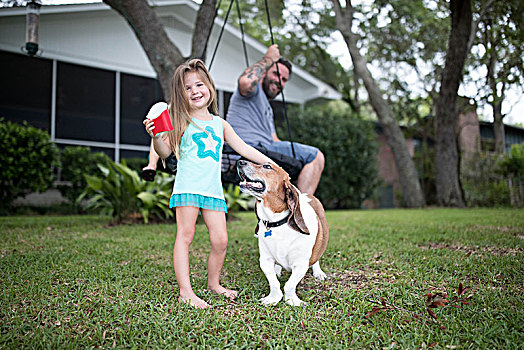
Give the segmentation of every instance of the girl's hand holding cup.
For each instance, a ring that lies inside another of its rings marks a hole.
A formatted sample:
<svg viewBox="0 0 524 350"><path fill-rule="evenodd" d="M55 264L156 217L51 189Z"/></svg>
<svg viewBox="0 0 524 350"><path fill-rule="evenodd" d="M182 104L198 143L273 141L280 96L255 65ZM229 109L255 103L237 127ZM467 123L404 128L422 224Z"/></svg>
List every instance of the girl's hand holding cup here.
<svg viewBox="0 0 524 350"><path fill-rule="evenodd" d="M146 131L152 138L156 138L160 136L160 133L173 130L173 128L169 114L168 104L164 102L158 102L152 106L146 118L143 122L145 126Z"/></svg>
<svg viewBox="0 0 524 350"><path fill-rule="evenodd" d="M153 138L156 138L161 135L159 134L156 136L155 137L154 131L155 125L154 127L154 123L152 120L145 118L147 119L144 119L143 123L145 127L146 132Z"/></svg>

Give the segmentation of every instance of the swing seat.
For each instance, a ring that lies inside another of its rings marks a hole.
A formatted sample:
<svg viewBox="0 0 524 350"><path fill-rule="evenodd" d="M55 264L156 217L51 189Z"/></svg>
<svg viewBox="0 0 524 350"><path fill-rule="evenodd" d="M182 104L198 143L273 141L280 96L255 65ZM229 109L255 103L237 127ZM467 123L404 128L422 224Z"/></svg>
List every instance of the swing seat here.
<svg viewBox="0 0 524 350"><path fill-rule="evenodd" d="M237 171L237 164L238 160L246 160L234 151L229 145L225 144L222 153L222 183L230 183L235 185L239 184L241 180ZM283 154L268 150L263 145L260 145L253 147L260 152L273 160L287 172L293 182L297 180L298 176L304 165L302 162L295 158Z"/></svg>

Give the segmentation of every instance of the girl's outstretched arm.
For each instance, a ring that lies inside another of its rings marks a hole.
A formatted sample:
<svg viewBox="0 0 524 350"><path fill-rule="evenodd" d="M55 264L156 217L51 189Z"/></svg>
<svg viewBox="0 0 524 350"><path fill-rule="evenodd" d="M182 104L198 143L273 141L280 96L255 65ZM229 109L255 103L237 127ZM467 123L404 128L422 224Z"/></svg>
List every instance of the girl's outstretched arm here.
<svg viewBox="0 0 524 350"><path fill-rule="evenodd" d="M251 146L247 145L236 133L227 121L222 120L223 124L224 134L225 141L240 155L250 160L259 164L271 163L275 164L275 162Z"/></svg>
<svg viewBox="0 0 524 350"><path fill-rule="evenodd" d="M171 153L171 149L169 145L169 140L166 134L160 134L154 135L154 122L149 119L145 119L143 122L147 133L151 136L153 142L152 142L155 152L163 159L167 158Z"/></svg>

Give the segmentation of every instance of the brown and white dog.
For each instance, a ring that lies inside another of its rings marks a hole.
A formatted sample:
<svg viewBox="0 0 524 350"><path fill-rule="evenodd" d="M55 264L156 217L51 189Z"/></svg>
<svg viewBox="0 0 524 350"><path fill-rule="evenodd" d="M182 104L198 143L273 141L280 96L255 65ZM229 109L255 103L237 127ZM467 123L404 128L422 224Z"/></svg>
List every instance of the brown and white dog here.
<svg viewBox="0 0 524 350"><path fill-rule="evenodd" d="M255 211L259 220L255 233L259 242L260 266L270 284L270 294L260 300L264 305L277 304L283 297L278 278L283 267L286 271L291 271L291 275L284 287L284 299L289 305L298 306L303 303L296 294L296 287L311 265L314 278L323 280L328 276L320 269L319 260L326 248L328 242L329 232L324 210L319 200L312 196L301 192L290 182L289 175L281 168L276 165L267 163L262 165L257 165L248 161L240 160L237 165L238 172L241 178L240 189L256 198Z"/></svg>

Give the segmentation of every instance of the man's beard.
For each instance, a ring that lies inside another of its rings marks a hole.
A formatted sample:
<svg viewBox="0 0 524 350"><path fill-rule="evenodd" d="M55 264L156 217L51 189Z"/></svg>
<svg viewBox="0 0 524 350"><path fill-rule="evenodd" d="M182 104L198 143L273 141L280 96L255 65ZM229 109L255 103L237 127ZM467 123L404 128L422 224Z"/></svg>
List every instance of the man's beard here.
<svg viewBox="0 0 524 350"><path fill-rule="evenodd" d="M275 98L281 91L281 89L279 89L276 93L272 94L270 87L271 82L269 78L267 76L263 79L262 83L262 87L265 94L269 101ZM278 82L277 81L276 85L279 86Z"/></svg>

